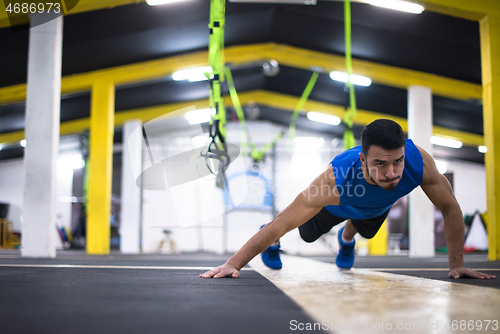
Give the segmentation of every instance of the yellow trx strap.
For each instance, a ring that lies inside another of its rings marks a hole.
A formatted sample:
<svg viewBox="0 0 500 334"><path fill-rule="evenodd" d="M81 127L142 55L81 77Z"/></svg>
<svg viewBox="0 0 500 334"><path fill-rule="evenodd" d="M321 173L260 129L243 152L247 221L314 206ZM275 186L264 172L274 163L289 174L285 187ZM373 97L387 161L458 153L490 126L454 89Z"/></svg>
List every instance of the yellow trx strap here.
<svg viewBox="0 0 500 334"><path fill-rule="evenodd" d="M242 129L241 134L241 142L240 146L241 150L243 156L247 156L247 127L242 107L233 82L232 74L229 68L227 66L225 69L225 74L231 99Z"/></svg>
<svg viewBox="0 0 500 334"><path fill-rule="evenodd" d="M225 126L226 120L225 109L221 92L221 84L224 80L224 37L225 15L225 0L211 0L210 13L210 21L209 26L210 30L209 43L209 63L212 69L212 76L209 101L210 101L210 107L215 109L215 114L213 118L210 122L210 125L215 127L215 132L220 134L223 143L225 136ZM212 124L214 120L216 124Z"/></svg>
<svg viewBox="0 0 500 334"><path fill-rule="evenodd" d="M248 131L240 101L235 88L230 69L226 68L225 72L228 86L231 98L242 129L241 142L241 148L242 154L247 155L247 145L248 137L247 133ZM295 134L295 124L300 112L304 106L317 80L319 74L318 72L314 72L311 77L296 106L293 112L289 128L289 139L292 144ZM273 147L278 140L282 138L286 131L285 127L271 142L265 145L262 149L258 150L252 141L249 141L251 151L250 153L253 160L257 162L263 160L265 153Z"/></svg>
<svg viewBox="0 0 500 334"><path fill-rule="evenodd" d="M346 128L344 134L344 147L346 150L351 148L356 145L355 139L352 130L353 120L356 116L356 107L355 90L353 85L350 80L352 73L351 45L351 19L350 0L344 0L345 34L345 51L346 67L349 80L347 81L346 86L349 91L349 106L345 112L344 123L346 124Z"/></svg>
<svg viewBox="0 0 500 334"><path fill-rule="evenodd" d="M296 121L308 98L311 92L314 87L319 75L318 71L313 73L305 89L302 94L300 99L293 112L289 132L289 136L290 146L293 146L293 142L295 135Z"/></svg>

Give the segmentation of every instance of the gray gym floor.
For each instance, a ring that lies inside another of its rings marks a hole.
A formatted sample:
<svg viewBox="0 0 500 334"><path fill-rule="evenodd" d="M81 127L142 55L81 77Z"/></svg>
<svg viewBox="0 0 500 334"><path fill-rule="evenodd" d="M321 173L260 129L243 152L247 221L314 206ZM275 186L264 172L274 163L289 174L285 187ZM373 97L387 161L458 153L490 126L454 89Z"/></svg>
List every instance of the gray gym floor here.
<svg viewBox="0 0 500 334"><path fill-rule="evenodd" d="M380 271L398 274L437 280L500 289L500 261L488 261L486 253L469 253L464 255L464 267L480 271L489 274L497 276L497 279L489 280L483 280L463 278L457 280L448 277L448 255L437 255L431 259L411 259L406 256L377 256L357 257L355 261L354 268L360 268L379 269ZM330 263L335 263L335 256L322 256L320 257L310 257L308 258Z"/></svg>
<svg viewBox="0 0 500 334"><path fill-rule="evenodd" d="M239 279L202 279L197 276L207 268L223 264L229 256L204 254L160 255L123 255L115 252L108 256L92 256L76 251L60 251L55 259L37 259L21 258L19 251L0 251L0 323L1 333L140 333L282 333L295 332L290 329L291 319L304 323L313 321L302 308L271 282L252 269L242 271ZM457 282L447 278L447 270L433 270L447 268L446 256L439 256L430 260L415 260L404 257L357 257L354 268L376 268L391 273ZM488 262L484 254L465 255L466 265L472 268L500 269L500 262ZM500 289L500 278L490 281L465 279L461 283ZM334 262L334 255L330 257L316 257L312 259L328 262ZM498 276L499 270L484 271Z"/></svg>

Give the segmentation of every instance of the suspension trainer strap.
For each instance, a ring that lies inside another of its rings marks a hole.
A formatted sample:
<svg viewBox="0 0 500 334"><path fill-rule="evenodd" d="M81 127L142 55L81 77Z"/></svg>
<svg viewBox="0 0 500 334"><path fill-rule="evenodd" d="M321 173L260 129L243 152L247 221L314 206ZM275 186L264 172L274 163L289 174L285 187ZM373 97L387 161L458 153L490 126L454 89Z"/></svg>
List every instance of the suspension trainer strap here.
<svg viewBox="0 0 500 334"><path fill-rule="evenodd" d="M295 136L296 125L296 121L300 113L308 99L311 92L314 87L318 77L319 73L315 71L312 75L295 108L291 120L289 130L289 135L290 147L292 147Z"/></svg>
<svg viewBox="0 0 500 334"><path fill-rule="evenodd" d="M251 156L255 163L263 160L265 153L271 149L284 135L288 127L284 127L280 132L271 142L267 144L261 149L257 150L253 142L249 140L249 136L244 114L234 83L230 69L226 67L225 71L227 82L231 98L242 130L241 141L241 146L243 154L247 154L247 148L246 144L248 141L250 148ZM295 129L296 121L300 112L303 108L316 82L319 75L319 72L314 72L311 77L296 106L292 115L289 127L290 131L290 139L292 142L295 135Z"/></svg>
<svg viewBox="0 0 500 334"><path fill-rule="evenodd" d="M231 99L239 121L241 129L241 151L243 156L248 156L247 147L248 136L247 135L248 130L247 127L243 110L236 90L234 84L231 72L228 66L225 69L225 74L228 87Z"/></svg>
<svg viewBox="0 0 500 334"><path fill-rule="evenodd" d="M295 129L296 121L298 117L300 112L303 108L317 80L319 73L315 71L312 75L297 104L292 115L289 128L290 133L289 139L292 144L289 146L293 146L293 142L295 135ZM275 137L271 143L265 145L261 150L255 155L263 159L265 153L271 149L277 142L279 140L283 137L286 132L287 128L285 126L280 133Z"/></svg>
<svg viewBox="0 0 500 334"><path fill-rule="evenodd" d="M212 140L219 139L220 143L225 143L225 126L226 120L225 109L221 93L221 84L224 80L224 73L223 69L224 65L224 37L225 15L225 0L211 0L209 30L210 28L209 45L209 64L212 69L212 76L210 84L210 107L215 109L215 114L210 122L210 133Z"/></svg>
<svg viewBox="0 0 500 334"><path fill-rule="evenodd" d="M207 166L212 173L215 173L209 168L208 159L217 160L219 161L216 183L217 187L226 189L230 198L229 187L225 171L230 162L230 158L225 140L226 134L225 128L226 122L226 115L223 97L221 91L221 85L224 81L224 37L225 15L225 0L211 0L209 30L210 30L208 55L212 73L204 73L210 79L209 94L209 104L211 109L215 111L210 120L209 133L209 143L206 153L200 153L200 156L205 157Z"/></svg>
<svg viewBox="0 0 500 334"><path fill-rule="evenodd" d="M353 124L353 120L356 116L356 107L355 90L353 85L350 79L352 74L352 63L351 40L351 17L350 0L345 0L344 5L345 37L345 51L346 67L349 80L347 81L346 86L349 92L349 106L345 112L344 123L346 124L346 128L344 134L344 147L346 150L351 148L355 146L355 139L352 130Z"/></svg>

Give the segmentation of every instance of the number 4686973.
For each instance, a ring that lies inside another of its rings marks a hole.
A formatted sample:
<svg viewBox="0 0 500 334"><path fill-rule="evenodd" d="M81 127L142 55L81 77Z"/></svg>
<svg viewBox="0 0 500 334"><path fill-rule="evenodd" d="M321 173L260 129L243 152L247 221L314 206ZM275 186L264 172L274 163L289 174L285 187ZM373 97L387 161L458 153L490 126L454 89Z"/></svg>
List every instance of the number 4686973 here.
<svg viewBox="0 0 500 334"><path fill-rule="evenodd" d="M59 3L9 3L6 8L6 12L10 14L14 13L14 14L47 13L53 12L54 13L61 13L61 4Z"/></svg>

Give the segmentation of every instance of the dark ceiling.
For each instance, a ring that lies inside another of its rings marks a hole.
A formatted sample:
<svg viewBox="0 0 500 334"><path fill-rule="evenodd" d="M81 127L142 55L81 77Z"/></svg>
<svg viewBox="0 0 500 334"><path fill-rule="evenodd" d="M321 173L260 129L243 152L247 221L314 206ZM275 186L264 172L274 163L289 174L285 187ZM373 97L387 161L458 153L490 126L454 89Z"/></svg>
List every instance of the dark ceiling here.
<svg viewBox="0 0 500 334"><path fill-rule="evenodd" d="M185 2L153 7L143 3L67 16L64 21L62 73L67 75L205 50L208 46L209 0L192 0ZM354 58L430 73L474 83L481 84L479 23L425 11L418 16L357 3L352 3L352 52ZM344 55L343 6L342 2L318 1L316 6L226 3L225 46L273 42L338 55ZM116 111L209 97L207 82L188 83L168 80L129 87L118 87L116 94ZM233 71L237 91L261 89L279 93L300 96L311 74L309 71L283 66L276 77L265 76L260 65ZM0 87L26 83L29 30L13 32L8 28L0 29ZM434 125L483 135L482 105L476 101L462 101L433 96ZM356 87L358 108L406 118L407 112L407 90L374 84L368 87ZM331 80L327 74L321 74L309 99L342 105L347 101L342 84ZM90 94L63 96L61 107L61 122L89 116ZM0 106L0 133L22 130L24 126L24 103ZM436 155L483 163L485 158L474 146L457 149L435 148ZM284 124L289 121L289 113L263 107L261 118ZM342 129L334 129L310 122L303 118L297 126L333 134L341 133ZM5 149L0 152L0 160L22 154Z"/></svg>

